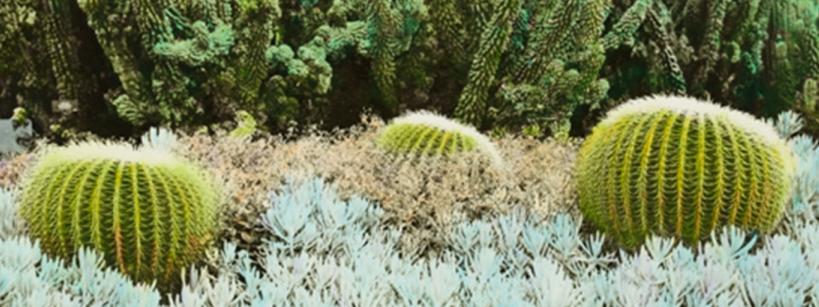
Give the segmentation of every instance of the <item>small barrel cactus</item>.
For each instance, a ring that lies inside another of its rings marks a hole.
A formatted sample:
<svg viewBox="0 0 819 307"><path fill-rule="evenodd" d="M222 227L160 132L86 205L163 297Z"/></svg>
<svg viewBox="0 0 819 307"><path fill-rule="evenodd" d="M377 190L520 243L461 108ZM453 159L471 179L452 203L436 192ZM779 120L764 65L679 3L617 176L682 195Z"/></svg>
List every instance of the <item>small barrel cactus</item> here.
<svg viewBox="0 0 819 307"><path fill-rule="evenodd" d="M134 149L128 145L93 143L85 143L52 149L46 153L31 171L24 188L20 205L20 214L27 222L32 236L38 239L47 253L69 259L83 246L92 247L104 254L106 262L138 281L157 280L161 286L175 281L183 270L201 256L216 226L217 193L201 171L190 163L175 157L170 152L149 148Z"/></svg>
<svg viewBox="0 0 819 307"><path fill-rule="evenodd" d="M377 140L377 145L386 151L403 154L416 155L449 155L461 152L479 151L484 153L495 163L500 163L500 156L492 142L474 128L436 114L424 111L419 111L406 114L393 120L381 133Z"/></svg>
<svg viewBox="0 0 819 307"><path fill-rule="evenodd" d="M654 97L633 100L609 112L607 116L593 131L581 148L577 168L577 180L581 212L587 219L625 247L634 247L641 244L648 233L671 236L693 245L717 227L732 225L764 233L773 229L781 217L791 189L795 165L793 154L771 126L747 114L690 98L676 97Z"/></svg>

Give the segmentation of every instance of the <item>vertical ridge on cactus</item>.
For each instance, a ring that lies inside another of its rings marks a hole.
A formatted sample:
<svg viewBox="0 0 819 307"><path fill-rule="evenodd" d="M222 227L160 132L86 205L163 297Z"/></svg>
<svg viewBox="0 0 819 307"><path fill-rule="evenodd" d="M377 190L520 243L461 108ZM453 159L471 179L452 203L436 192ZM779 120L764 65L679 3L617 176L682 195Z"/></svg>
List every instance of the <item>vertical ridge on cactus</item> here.
<svg viewBox="0 0 819 307"><path fill-rule="evenodd" d="M51 254L69 258L84 246L92 247L105 255L106 262L138 281L158 280L161 285L173 282L180 272L200 256L215 227L216 219L216 193L201 171L189 163L173 156L168 151L146 148L134 149L126 145L93 143L85 143L52 150L46 153L32 171L21 200L20 214L30 225L31 235L40 240L44 249Z"/></svg>
<svg viewBox="0 0 819 307"><path fill-rule="evenodd" d="M590 222L612 236L624 246L635 247L650 233L673 236L688 243L695 243L719 227L730 225L767 232L773 229L782 215L789 194L795 167L794 158L786 144L771 126L746 114L692 98L660 96L633 100L611 111L593 131L581 149L577 169L577 176L581 210Z"/></svg>

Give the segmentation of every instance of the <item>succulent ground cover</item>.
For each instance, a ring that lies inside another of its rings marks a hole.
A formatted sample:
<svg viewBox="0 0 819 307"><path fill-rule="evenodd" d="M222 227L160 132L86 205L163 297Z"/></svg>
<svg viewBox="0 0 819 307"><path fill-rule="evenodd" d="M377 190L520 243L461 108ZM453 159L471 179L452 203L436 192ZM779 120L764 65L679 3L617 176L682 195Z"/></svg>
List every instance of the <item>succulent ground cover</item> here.
<svg viewBox="0 0 819 307"><path fill-rule="evenodd" d="M18 217L20 180L14 181L0 192L0 304L15 306L123 305L220 306L236 305L351 306L394 305L446 306L511 304L516 306L753 305L816 305L819 300L819 255L816 248L819 235L819 149L814 139L798 134L800 120L787 112L774 123L796 156L798 166L792 196L781 223L767 236L730 227L718 229L697 245L677 244L673 239L653 236L633 252L621 250L611 239L589 227L577 211L571 169L577 149L576 142L514 138L494 139L509 168L507 173L479 173L487 167L481 155L463 159L464 165L445 160L419 164L380 154L374 142L382 122L373 120L352 130L311 133L297 137L279 136L252 140L224 135L175 136L155 130L143 139L144 146L175 148L176 153L199 162L225 182L228 208L221 242L210 247L207 257L185 272L183 287L171 289L135 282L103 263L101 254L82 248L73 258L63 260L46 255L39 243L28 238L26 226ZM38 161L40 152L12 159L23 165ZM433 189L426 181L448 184L447 188ZM8 179L19 176L6 169Z"/></svg>

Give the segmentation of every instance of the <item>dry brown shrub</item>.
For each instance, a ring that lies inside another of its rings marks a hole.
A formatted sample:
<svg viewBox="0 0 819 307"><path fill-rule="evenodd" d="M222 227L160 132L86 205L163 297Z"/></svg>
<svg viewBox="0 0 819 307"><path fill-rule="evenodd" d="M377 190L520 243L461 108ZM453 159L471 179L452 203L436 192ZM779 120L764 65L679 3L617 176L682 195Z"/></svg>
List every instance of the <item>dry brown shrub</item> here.
<svg viewBox="0 0 819 307"><path fill-rule="evenodd" d="M227 218L226 237L236 241L243 247L252 249L264 235L260 226L260 217L269 204L269 192L275 192L289 179L297 180L318 176L334 183L342 197L358 195L374 201L384 209L385 225L403 228L405 248L413 252L427 252L437 250L445 241L448 226L460 220L504 213L515 207L522 207L545 216L574 207L575 199L571 176L578 141L539 141L518 137L508 137L495 141L505 162L503 166L496 166L478 152L450 158L420 158L398 157L380 151L373 142L384 122L366 119L362 125L349 129L330 132L312 132L289 141L284 136L270 136L252 141L244 141L221 134L214 136L202 134L181 137L179 152L209 168L225 185L229 198L225 214Z"/></svg>
<svg viewBox="0 0 819 307"><path fill-rule="evenodd" d="M18 183L22 179L22 175L27 168L34 160L34 154L26 153L17 154L7 158L0 158L0 188L10 188Z"/></svg>

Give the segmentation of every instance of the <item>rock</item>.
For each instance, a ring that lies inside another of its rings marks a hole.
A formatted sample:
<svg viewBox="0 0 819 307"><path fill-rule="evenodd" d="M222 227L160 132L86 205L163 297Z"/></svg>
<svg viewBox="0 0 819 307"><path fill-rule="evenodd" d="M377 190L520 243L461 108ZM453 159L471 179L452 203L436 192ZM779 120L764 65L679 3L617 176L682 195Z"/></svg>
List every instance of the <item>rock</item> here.
<svg viewBox="0 0 819 307"><path fill-rule="evenodd" d="M12 119L0 119L0 157L12 153L22 153L28 148L21 144L25 141L30 140L34 135L34 131L31 122L27 120L24 125L16 126Z"/></svg>

